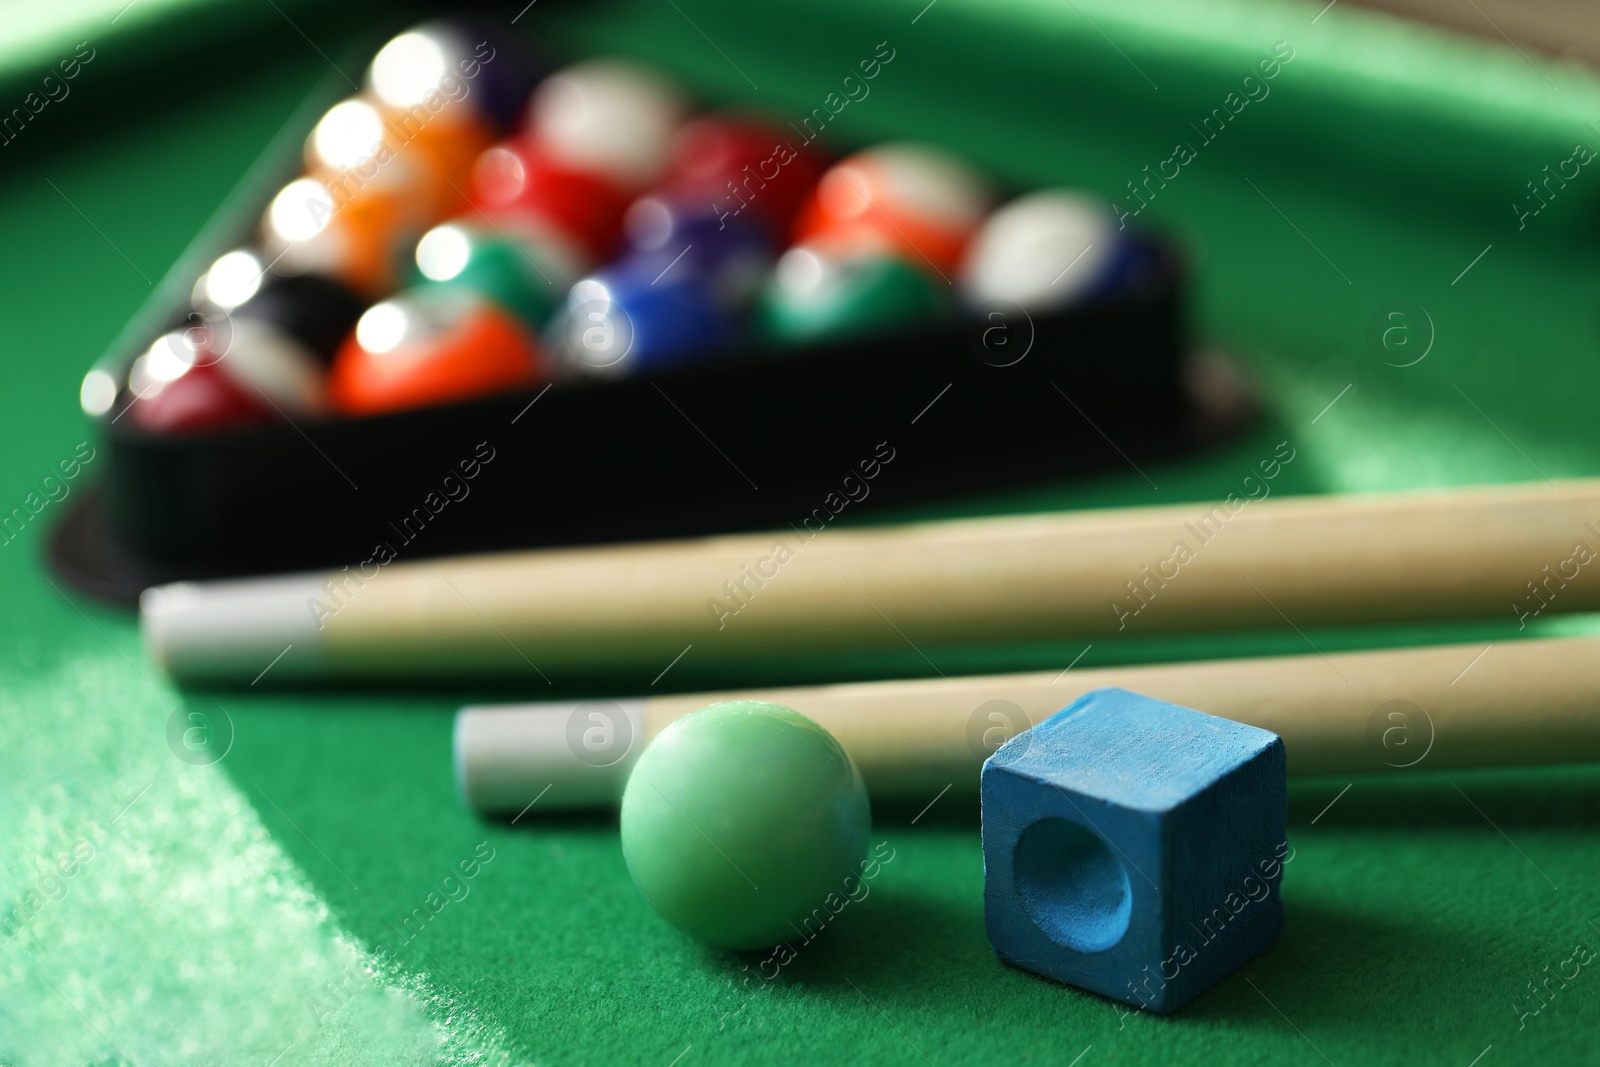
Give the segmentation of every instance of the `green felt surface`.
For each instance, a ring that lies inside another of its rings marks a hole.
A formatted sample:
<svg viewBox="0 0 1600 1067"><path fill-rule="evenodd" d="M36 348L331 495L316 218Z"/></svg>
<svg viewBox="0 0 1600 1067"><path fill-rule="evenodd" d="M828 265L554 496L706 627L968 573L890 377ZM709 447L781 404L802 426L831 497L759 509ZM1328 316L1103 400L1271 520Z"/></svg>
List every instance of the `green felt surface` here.
<svg viewBox="0 0 1600 1067"><path fill-rule="evenodd" d="M25 935L0 946L0 1058L22 1063L229 1062L296 1062L399 1062L416 1050L362 1040L362 1032L411 1033L374 999L330 1022L297 998L337 961L323 942L341 937L388 956L383 974L444 1031L443 1056L535 1063L1073 1062L1409 1063L1591 1062L1600 1014L1600 977L1584 969L1541 1008L1528 989L1600 936L1600 769L1434 773L1426 763L1387 779L1297 782L1291 789L1286 932L1276 946L1173 1018L1125 1017L1116 1005L1003 968L984 942L977 819L951 805L879 813L873 836L894 850L868 895L770 981L759 962L699 948L654 916L627 880L613 817L484 825L460 808L450 779L449 716L468 691L174 693L142 655L132 620L54 590L38 561L44 528L63 510L53 503L0 556L0 904L9 905L82 827L100 851ZM1521 228L1510 204L1580 139L1600 147L1600 81L1508 48L1446 41L1340 4L1313 22L1321 4L909 3L782 5L760 13L717 0L533 9L518 25L574 52L604 45L659 59L713 99L755 101L798 118L884 39L896 58L829 129L846 142L909 134L957 147L1015 182L1076 181L1112 195L1161 159L1282 39L1297 51L1271 88L1157 195L1144 217L1182 240L1196 264L1198 332L1242 357L1261 382L1266 412L1257 428L1219 449L1169 463L903 514L1198 500L1227 493L1283 439L1297 451L1274 491L1301 493L1600 475L1596 225L1600 176L1587 167ZM77 382L259 151L357 32L357 16L313 22L296 6L298 29L238 14L253 40L162 52L159 36L111 37L73 90L0 151L1 507L19 504L89 433L76 408ZM1500 618L1448 624L1098 641L1080 664L1265 653L1596 631L1595 618L1545 615L1520 632L1509 604ZM229 713L238 733L225 759L209 769L177 763L162 732L171 712L188 707ZM1408 368L1367 342L1372 315L1397 298L1425 307L1438 333L1427 358ZM1067 664L1082 645L925 650L945 673ZM407 938L399 927L483 841L495 852L465 895ZM847 666L852 673L928 673L910 651ZM719 685L686 657L660 688ZM650 678L613 677L611 692L642 691ZM28 78L0 82L20 100Z"/></svg>

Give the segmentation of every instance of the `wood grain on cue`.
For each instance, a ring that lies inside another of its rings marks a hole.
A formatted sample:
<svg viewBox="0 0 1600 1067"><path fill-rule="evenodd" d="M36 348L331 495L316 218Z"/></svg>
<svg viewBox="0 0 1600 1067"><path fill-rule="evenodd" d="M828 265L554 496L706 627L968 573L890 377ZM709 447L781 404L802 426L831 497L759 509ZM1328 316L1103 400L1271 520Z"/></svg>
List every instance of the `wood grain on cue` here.
<svg viewBox="0 0 1600 1067"><path fill-rule="evenodd" d="M1600 608L1600 567L1573 563L1575 545L1600 548L1600 479L1374 496L1274 498L1237 505L1204 503L827 530L808 541L794 530L683 541L577 548L392 565L329 618L321 639L332 674L530 672L531 661L548 668L665 664L692 642L698 660L772 653L847 651L1177 631L1472 616L1513 618L1519 610Z"/></svg>
<svg viewBox="0 0 1600 1067"><path fill-rule="evenodd" d="M1600 760L1600 636L1204 662L675 695L622 702L637 722L628 758L673 721L708 703L734 699L762 699L795 708L832 732L859 765L875 800L927 800L946 787L975 793L981 762L994 743L1050 716L1088 691L1111 685L1270 730L1284 738L1291 776ZM551 781L573 784L554 791L546 806L615 801L629 762L622 757L600 770L579 764L565 728L576 705L540 704L463 710L457 728L458 765L465 795L479 808L519 807Z"/></svg>

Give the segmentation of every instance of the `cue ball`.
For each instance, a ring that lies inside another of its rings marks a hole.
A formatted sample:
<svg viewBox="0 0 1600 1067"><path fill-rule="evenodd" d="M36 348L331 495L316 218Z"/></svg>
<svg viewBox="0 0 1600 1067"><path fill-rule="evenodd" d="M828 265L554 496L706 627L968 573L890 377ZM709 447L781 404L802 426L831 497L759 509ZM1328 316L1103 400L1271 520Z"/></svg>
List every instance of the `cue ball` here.
<svg viewBox="0 0 1600 1067"><path fill-rule="evenodd" d="M1103 200L1075 193L1053 190L1024 195L995 211L975 236L963 264L959 283L963 298L973 304L1005 299L1029 310L1066 306L1093 291L1116 259L1120 238L1113 216Z"/></svg>
<svg viewBox="0 0 1600 1067"><path fill-rule="evenodd" d="M673 926L711 945L731 949L761 949L794 938L796 929L834 894L843 895L845 880L859 871L867 851L871 820L867 794L859 770L838 742L820 726L790 708L758 701L734 701L705 707L669 725L642 753L626 784L620 814L621 843L628 870L646 900Z"/></svg>

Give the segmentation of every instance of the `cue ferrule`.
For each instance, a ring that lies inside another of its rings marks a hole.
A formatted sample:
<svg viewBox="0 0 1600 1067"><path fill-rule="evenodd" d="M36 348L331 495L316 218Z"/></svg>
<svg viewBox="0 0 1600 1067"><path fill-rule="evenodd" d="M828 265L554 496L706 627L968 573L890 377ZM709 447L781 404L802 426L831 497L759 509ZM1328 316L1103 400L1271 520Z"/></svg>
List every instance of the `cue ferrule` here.
<svg viewBox="0 0 1600 1067"><path fill-rule="evenodd" d="M325 602L327 578L319 573L268 578L200 583L181 582L145 590L140 599L141 628L146 649L152 660L170 676L190 681L247 682L267 675L276 680L324 678L327 669L321 639L324 625L313 605Z"/></svg>

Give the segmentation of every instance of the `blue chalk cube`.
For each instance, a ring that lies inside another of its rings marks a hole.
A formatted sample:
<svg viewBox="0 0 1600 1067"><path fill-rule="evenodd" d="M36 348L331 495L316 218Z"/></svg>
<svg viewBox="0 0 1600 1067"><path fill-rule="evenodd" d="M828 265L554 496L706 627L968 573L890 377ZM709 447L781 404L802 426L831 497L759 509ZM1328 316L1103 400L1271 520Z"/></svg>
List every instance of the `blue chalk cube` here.
<svg viewBox="0 0 1600 1067"><path fill-rule="evenodd" d="M985 921L988 936L999 958L1023 969L1157 1012L1172 1012L1271 944L1283 926L1280 886L1286 843L1287 792L1284 745L1271 732L1109 687L1092 692L999 748L982 768L982 836L985 866Z"/></svg>

